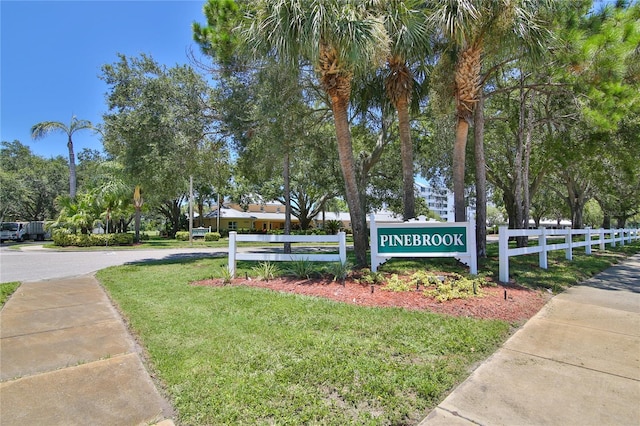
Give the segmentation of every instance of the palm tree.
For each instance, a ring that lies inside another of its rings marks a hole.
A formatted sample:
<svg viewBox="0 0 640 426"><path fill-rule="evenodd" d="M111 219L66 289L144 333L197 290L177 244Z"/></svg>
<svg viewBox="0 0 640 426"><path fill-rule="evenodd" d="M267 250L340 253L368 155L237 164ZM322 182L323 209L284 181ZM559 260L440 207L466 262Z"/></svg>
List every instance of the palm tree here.
<svg viewBox="0 0 640 426"><path fill-rule="evenodd" d="M385 77L385 89L387 96L397 111L401 151L403 182L403 216L405 221L415 217L415 201L413 147L410 126L410 108L415 90L421 92L415 71L410 67L411 63L418 63L423 62L430 49L429 31L424 15L421 10L417 8L417 2L402 0L392 0L382 3L384 8L380 12L383 17L386 30L391 40L390 53L387 59L387 71ZM413 103L417 110L418 103Z"/></svg>
<svg viewBox="0 0 640 426"><path fill-rule="evenodd" d="M69 127L63 123L54 121L46 121L35 124L31 129L31 135L34 140L40 139L53 132L61 132L67 134L67 145L69 157L69 195L72 200L76 197L76 170L75 157L72 136L75 132L85 129L92 129L94 128L91 122L86 120L79 120L73 115Z"/></svg>
<svg viewBox="0 0 640 426"><path fill-rule="evenodd" d="M345 184L345 193L350 213L354 239L354 249L357 265L362 266L367 265L366 252L368 245L365 211L360 196L360 191L365 189L358 187L348 114L351 85L354 74L374 68L383 63L388 55L388 38L382 21L374 16L367 10L365 2L353 0L286 0L268 1L264 0L254 6L255 14L248 22L249 26L244 35L247 42L256 52L275 55L277 59L297 67L300 60L309 61L317 71L322 87L330 99L334 119L340 164Z"/></svg>
<svg viewBox="0 0 640 426"><path fill-rule="evenodd" d="M466 221L466 213L464 192L465 154L469 128L483 83L481 76L483 57L491 50L493 54L515 46L523 46L528 52L539 51L543 45L540 41L543 37L544 31L539 25L537 11L544 6L544 2L533 2L525 0L442 0L433 3L429 21L439 30L447 45L446 59L454 58L454 94L456 102L456 133L453 154L453 174L455 221Z"/></svg>

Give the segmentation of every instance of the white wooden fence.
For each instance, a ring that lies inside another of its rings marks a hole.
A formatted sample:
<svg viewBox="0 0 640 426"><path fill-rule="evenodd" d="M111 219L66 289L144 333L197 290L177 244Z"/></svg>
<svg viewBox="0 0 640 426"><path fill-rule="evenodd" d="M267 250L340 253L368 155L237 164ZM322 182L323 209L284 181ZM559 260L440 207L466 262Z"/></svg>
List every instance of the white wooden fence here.
<svg viewBox="0 0 640 426"><path fill-rule="evenodd" d="M233 231L229 233L229 260L228 269L231 276L235 277L237 260L268 261L295 261L299 260L346 263L346 236L345 232L340 232L336 235L274 235L252 234L239 234ZM293 242L316 243L338 243L339 254L298 253L294 254L259 252L249 253L237 251L237 242L248 242L278 243Z"/></svg>
<svg viewBox="0 0 640 426"><path fill-rule="evenodd" d="M589 228L581 229L547 229L543 227L534 230L514 229L505 226L499 228L499 280L506 283L509 279L509 257L539 253L539 266L547 270L547 252L555 250L565 250L567 260L572 260L574 248L585 247L585 254L591 254L592 245L598 245L600 250L605 250L605 244L609 244L614 248L618 242L620 246L640 238L640 229L613 229L609 230L601 229L593 230ZM537 237L538 245L518 248L508 248L509 237L525 237ZM564 238L564 243L549 244L547 238L559 238ZM577 241L573 240L573 236L585 236Z"/></svg>

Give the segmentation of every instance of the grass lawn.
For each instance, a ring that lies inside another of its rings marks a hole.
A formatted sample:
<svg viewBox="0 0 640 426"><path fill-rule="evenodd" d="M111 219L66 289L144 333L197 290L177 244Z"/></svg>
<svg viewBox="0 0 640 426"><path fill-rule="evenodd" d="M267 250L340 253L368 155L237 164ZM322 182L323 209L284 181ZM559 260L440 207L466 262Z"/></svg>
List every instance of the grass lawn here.
<svg viewBox="0 0 640 426"><path fill-rule="evenodd" d="M9 282L5 283L0 283L0 309L8 299L15 291L20 286L21 282Z"/></svg>
<svg viewBox="0 0 640 426"><path fill-rule="evenodd" d="M245 287L198 287L189 285L190 281L211 277L227 261L223 259L203 259L180 263L160 263L114 267L99 272L98 277L118 304L148 353L152 369L163 381L183 424L414 424L420 421L454 385L467 376L472 365L491 354L510 332L510 325L505 322L459 318L399 309L358 307L320 299Z"/></svg>
<svg viewBox="0 0 640 426"><path fill-rule="evenodd" d="M212 287L191 286L189 282L220 276L220 269L226 267L226 258L128 265L101 270L97 275L121 310L147 352L151 369L164 385L178 413L180 424L321 424L334 425L357 424L417 424L453 387L467 376L475 364L490 355L509 335L512 326L506 322L459 318L402 309L359 307L321 299L240 286ZM537 255L510 258L510 274L517 282L532 287L562 290L620 261L626 255L640 251L640 241L588 256L576 249L573 262L566 262L562 250L549 255L549 270L537 268ZM386 271L424 269L463 271L452 259L411 260L395 259L384 265ZM489 258L480 263L480 274L498 276L497 245L490 245ZM239 274L251 273L251 262L238 262Z"/></svg>

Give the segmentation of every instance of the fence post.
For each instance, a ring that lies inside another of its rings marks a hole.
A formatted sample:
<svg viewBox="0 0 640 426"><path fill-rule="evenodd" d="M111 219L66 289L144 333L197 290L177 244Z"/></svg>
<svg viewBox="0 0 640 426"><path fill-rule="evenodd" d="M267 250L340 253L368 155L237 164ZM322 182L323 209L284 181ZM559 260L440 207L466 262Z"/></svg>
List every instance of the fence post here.
<svg viewBox="0 0 640 426"><path fill-rule="evenodd" d="M611 229L611 247L616 247L616 242L615 237L616 233L615 229Z"/></svg>
<svg viewBox="0 0 640 426"><path fill-rule="evenodd" d="M508 234L508 226L500 226L499 229L499 280L504 283L509 283L509 268L508 243L509 239Z"/></svg>
<svg viewBox="0 0 640 426"><path fill-rule="evenodd" d="M370 245L371 267L371 272L377 272L377 267L379 266L378 251L378 236L377 225L375 221L375 216L372 212L370 215Z"/></svg>
<svg viewBox="0 0 640 426"><path fill-rule="evenodd" d="M347 261L346 256L346 232L342 231L338 233L339 239L339 249L340 261L342 265L345 265Z"/></svg>
<svg viewBox="0 0 640 426"><path fill-rule="evenodd" d="M539 259L539 264L540 268L544 269L548 269L547 251L546 246L546 228L543 226L540 227L539 244L540 248Z"/></svg>
<svg viewBox="0 0 640 426"><path fill-rule="evenodd" d="M565 231L567 232L566 239L565 239L567 247L565 253L565 259L571 261L572 259L572 229L569 227L565 227Z"/></svg>
<svg viewBox="0 0 640 426"><path fill-rule="evenodd" d="M229 256L228 265L228 270L231 277L235 279L236 267L236 240L237 232L232 230L229 234L229 249L228 258Z"/></svg>
<svg viewBox="0 0 640 426"><path fill-rule="evenodd" d="M599 245L600 250L604 251L605 249L605 233L604 228L600 228L599 230L600 234L600 247Z"/></svg>
<svg viewBox="0 0 640 426"><path fill-rule="evenodd" d="M585 228L586 232L586 236L585 234L586 241L585 252L587 255L591 255L591 230L590 226Z"/></svg>
<svg viewBox="0 0 640 426"><path fill-rule="evenodd" d="M625 245L625 229L620 229L620 245L623 246Z"/></svg>
<svg viewBox="0 0 640 426"><path fill-rule="evenodd" d="M471 253L469 262L470 274L477 275L478 271L477 264L477 249L476 242L475 221L468 221L467 224L467 253Z"/></svg>

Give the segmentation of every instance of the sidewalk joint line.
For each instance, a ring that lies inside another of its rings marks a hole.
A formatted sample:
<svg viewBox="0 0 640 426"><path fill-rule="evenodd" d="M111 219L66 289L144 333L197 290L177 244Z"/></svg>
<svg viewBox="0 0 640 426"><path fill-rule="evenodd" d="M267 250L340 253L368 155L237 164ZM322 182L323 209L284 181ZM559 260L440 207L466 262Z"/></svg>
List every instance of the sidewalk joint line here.
<svg viewBox="0 0 640 426"><path fill-rule="evenodd" d="M640 337L640 334L632 334L616 331L595 327L582 325L563 321L553 320L541 317L540 320L554 324L564 325L566 326L584 329L591 330L599 331L603 332L610 333L622 336L626 336L636 338Z"/></svg>
<svg viewBox="0 0 640 426"><path fill-rule="evenodd" d="M446 408L440 407L442 406L437 406L436 408L447 412L454 416L468 421L476 425L482 426L483 424L476 421L467 417L460 415L458 411L453 411Z"/></svg>
<svg viewBox="0 0 640 426"><path fill-rule="evenodd" d="M534 357L550 361L583 369L612 376L630 380L637 382L640 382L640 379L629 377L614 373L604 371L589 367L579 365L568 362L547 357L526 352L505 347L503 349L507 350L525 355Z"/></svg>
<svg viewBox="0 0 640 426"><path fill-rule="evenodd" d="M112 322L122 323L114 318L110 319L106 318L89 323L64 327L60 327L51 329L37 331L29 333L26 333L9 336L4 336L0 338L0 340L10 339L15 338L29 336L33 336L45 333L49 333L57 331L66 330L77 329L75 328L91 327L97 325Z"/></svg>

